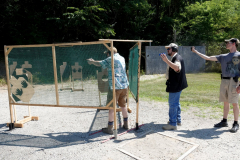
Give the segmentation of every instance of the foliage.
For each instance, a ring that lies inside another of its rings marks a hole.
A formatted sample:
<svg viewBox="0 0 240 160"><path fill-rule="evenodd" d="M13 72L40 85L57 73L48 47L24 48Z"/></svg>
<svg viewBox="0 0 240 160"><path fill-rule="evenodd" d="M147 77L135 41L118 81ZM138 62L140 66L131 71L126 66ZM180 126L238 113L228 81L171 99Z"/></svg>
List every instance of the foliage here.
<svg viewBox="0 0 240 160"><path fill-rule="evenodd" d="M240 6L240 1L234 0L210 0L212 1L207 1L203 3L196 2L196 3L185 7L185 12L181 13L181 19L174 19L177 25L181 31L181 36L179 37L182 44L196 45L197 44L205 44L211 42L221 42L225 39L228 39L232 37L236 37L240 34L240 30L239 26L240 18L239 16L240 12L239 8Z"/></svg>
<svg viewBox="0 0 240 160"><path fill-rule="evenodd" d="M219 46L223 39L228 38L235 37L239 38L240 32L239 24L240 24L239 10L240 4L239 0L163 0L121 0L119 1L113 0L26 0L22 1L18 0L1 0L0 5L0 31L1 45L14 45L41 44L80 41L95 41L101 38L124 39L149 39L153 40L152 45L165 45L174 41L176 36L176 42L180 45L207 45L207 54L209 55L216 51L213 46ZM128 49L135 45L132 43L116 43L114 44L118 49L119 53L128 60ZM0 60L4 57L3 50L0 56ZM218 51L226 52L219 48ZM143 47L149 43L143 43Z"/></svg>

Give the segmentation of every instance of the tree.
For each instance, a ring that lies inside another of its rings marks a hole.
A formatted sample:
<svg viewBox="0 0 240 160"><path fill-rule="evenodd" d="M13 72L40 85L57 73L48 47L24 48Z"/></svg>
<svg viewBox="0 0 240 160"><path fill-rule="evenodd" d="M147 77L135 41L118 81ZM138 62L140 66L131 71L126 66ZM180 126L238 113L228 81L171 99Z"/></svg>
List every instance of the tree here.
<svg viewBox="0 0 240 160"><path fill-rule="evenodd" d="M181 14L181 19L175 19L175 23L179 25L179 30L181 30L180 38L181 44L202 44L214 41L217 42L222 42L224 39L232 37L237 37L240 32L239 24L240 20L239 16L240 12L238 8L240 7L240 1L234 0L211 0L213 1L208 1L201 3L198 2L194 4L185 7L185 12Z"/></svg>

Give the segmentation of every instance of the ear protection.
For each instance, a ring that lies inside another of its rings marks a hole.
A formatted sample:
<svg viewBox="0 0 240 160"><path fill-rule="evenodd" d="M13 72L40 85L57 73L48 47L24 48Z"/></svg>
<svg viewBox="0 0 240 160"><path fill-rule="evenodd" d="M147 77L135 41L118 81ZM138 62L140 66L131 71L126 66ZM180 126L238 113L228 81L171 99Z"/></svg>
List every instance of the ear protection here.
<svg viewBox="0 0 240 160"><path fill-rule="evenodd" d="M178 49L174 47L170 47L172 48L172 52L177 52L178 50Z"/></svg>

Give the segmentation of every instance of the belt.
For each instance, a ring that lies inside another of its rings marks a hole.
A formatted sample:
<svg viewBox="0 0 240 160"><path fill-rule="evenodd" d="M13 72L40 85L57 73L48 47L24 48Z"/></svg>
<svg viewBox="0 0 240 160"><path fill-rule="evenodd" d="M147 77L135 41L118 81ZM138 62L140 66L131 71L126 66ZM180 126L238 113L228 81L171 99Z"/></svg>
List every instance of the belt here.
<svg viewBox="0 0 240 160"><path fill-rule="evenodd" d="M231 79L233 77L222 77L222 79Z"/></svg>

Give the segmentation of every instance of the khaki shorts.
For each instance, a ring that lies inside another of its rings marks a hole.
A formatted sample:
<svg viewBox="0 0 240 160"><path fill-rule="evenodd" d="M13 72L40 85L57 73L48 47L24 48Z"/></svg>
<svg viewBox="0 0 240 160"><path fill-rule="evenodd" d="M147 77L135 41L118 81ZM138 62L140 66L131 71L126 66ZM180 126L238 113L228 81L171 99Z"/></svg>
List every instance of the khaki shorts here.
<svg viewBox="0 0 240 160"><path fill-rule="evenodd" d="M233 78L229 79L223 79L221 80L220 91L219 102L237 103L238 103L239 98L239 94L236 92L236 88L238 84L238 83L233 80Z"/></svg>
<svg viewBox="0 0 240 160"><path fill-rule="evenodd" d="M126 103L128 90L127 88L125 89L116 90L115 94L116 96L116 101L118 105L118 106L123 107L125 107L127 102ZM111 101L113 97L112 96L112 90L109 89L107 99L107 104ZM112 103L109 107L113 107Z"/></svg>

